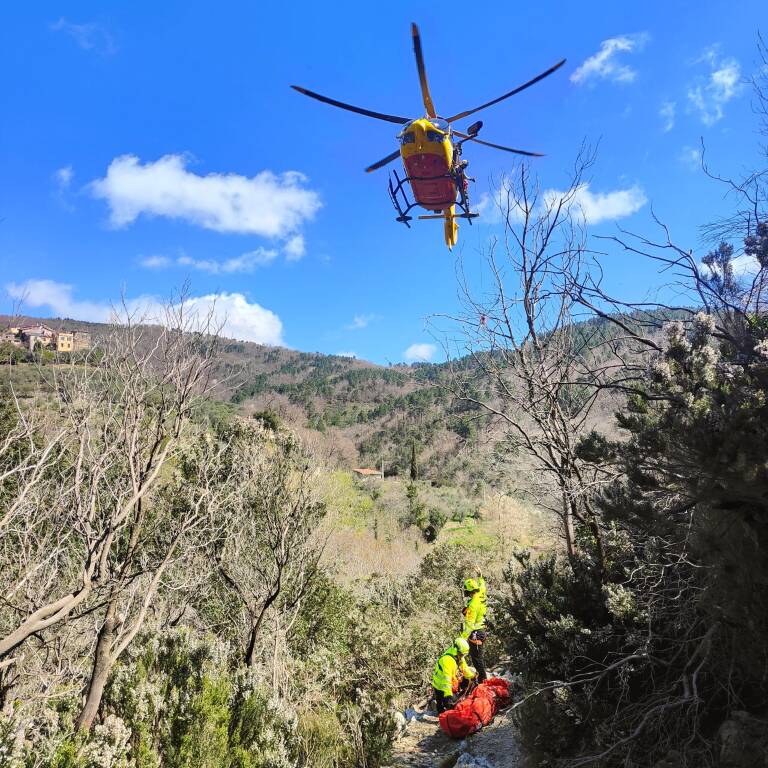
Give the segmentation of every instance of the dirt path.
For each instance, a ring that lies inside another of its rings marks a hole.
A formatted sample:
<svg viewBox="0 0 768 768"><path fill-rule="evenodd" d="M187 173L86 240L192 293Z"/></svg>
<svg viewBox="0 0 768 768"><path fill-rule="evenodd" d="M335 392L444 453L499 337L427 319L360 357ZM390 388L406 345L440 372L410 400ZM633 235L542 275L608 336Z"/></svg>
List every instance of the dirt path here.
<svg viewBox="0 0 768 768"><path fill-rule="evenodd" d="M523 768L525 764L514 725L502 713L492 724L466 739L459 741L448 738L441 730L436 721L412 720L405 735L396 744L392 766L418 768Z"/></svg>
<svg viewBox="0 0 768 768"><path fill-rule="evenodd" d="M463 740L450 739L440 728L437 717L411 709L405 715L410 718L404 733L395 744L392 766L415 768L524 768L525 761L516 730L509 710L499 713L490 725Z"/></svg>

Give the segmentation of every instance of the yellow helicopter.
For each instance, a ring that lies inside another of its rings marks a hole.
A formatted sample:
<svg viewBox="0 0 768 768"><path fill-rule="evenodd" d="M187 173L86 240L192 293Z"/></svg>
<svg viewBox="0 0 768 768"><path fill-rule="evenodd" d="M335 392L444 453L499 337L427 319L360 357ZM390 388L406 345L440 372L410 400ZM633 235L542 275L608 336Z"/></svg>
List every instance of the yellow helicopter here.
<svg viewBox="0 0 768 768"><path fill-rule="evenodd" d="M565 63L565 59L517 88L477 107L443 119L437 115L428 86L420 35L417 25L412 23L413 45L426 115L415 119L380 113L338 101L296 85L290 86L302 94L331 105L360 114L405 126L398 135L399 149L365 169L369 172L377 170L401 156L406 174L401 178L395 170L389 181L389 193L398 214L396 220L409 227L413 217L408 214L417 205L431 212L417 219L443 219L445 243L450 250L458 241L458 218L467 219L470 223L480 214L470 211L468 183L469 179L466 174L467 161L461 159L463 144L468 141L515 154L537 157L541 154L489 143L476 138L484 123L478 121L469 126L465 133L452 129L452 124L517 94L552 74ZM404 187L406 183L410 185L415 202L410 202Z"/></svg>

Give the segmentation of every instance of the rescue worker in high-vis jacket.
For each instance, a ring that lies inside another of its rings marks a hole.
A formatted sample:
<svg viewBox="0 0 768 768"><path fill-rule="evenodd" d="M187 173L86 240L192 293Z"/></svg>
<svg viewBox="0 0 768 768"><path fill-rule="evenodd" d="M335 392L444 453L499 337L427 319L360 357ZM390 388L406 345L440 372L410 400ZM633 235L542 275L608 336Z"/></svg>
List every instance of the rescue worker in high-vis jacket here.
<svg viewBox="0 0 768 768"><path fill-rule="evenodd" d="M464 585L465 606L463 610L463 617L461 637L466 639L469 645L472 664L477 672L479 683L487 678L483 655L483 645L487 637L485 622L485 617L487 610L487 590L485 581L479 568L475 571L477 578L469 578L465 580Z"/></svg>
<svg viewBox="0 0 768 768"><path fill-rule="evenodd" d="M468 687L470 682L477 674L466 664L466 657L470 649L469 644L465 638L459 637L455 639L454 644L439 657L435 666L432 678L432 685L438 714L454 707L461 695Z"/></svg>

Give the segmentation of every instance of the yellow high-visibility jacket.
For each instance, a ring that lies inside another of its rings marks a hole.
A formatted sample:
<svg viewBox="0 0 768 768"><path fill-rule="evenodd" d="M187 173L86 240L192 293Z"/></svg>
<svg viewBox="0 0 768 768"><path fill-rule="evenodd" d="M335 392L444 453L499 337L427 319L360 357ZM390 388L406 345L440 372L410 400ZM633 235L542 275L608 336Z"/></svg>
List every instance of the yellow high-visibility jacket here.
<svg viewBox="0 0 768 768"><path fill-rule="evenodd" d="M484 578L480 577L478 582L479 588L472 596L467 603L463 611L463 621L461 634L466 640L473 631L484 629L485 625L484 621L487 608L487 588Z"/></svg>
<svg viewBox="0 0 768 768"><path fill-rule="evenodd" d="M432 678L432 687L449 697L457 692L462 679L472 679L477 675L467 664L464 657L459 657L457 649L452 646L440 656L435 666Z"/></svg>

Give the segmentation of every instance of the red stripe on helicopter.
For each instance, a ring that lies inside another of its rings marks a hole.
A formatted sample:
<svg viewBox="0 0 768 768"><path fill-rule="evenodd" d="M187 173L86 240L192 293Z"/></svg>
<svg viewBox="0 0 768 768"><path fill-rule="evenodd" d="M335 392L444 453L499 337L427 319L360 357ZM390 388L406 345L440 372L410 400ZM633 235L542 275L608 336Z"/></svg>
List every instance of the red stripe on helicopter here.
<svg viewBox="0 0 768 768"><path fill-rule="evenodd" d="M456 188L447 163L444 157L436 154L420 153L411 156L404 161L414 197L417 203L423 207L431 210L440 211L448 207L456 201Z"/></svg>

